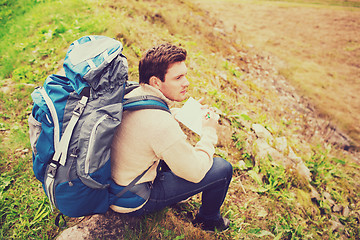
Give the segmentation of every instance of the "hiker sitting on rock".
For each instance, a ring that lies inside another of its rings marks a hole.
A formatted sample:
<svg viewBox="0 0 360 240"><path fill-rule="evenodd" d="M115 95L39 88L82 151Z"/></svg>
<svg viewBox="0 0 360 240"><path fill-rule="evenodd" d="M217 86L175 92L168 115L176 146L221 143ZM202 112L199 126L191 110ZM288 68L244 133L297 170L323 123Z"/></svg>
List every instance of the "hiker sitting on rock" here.
<svg viewBox="0 0 360 240"><path fill-rule="evenodd" d="M202 204L193 222L195 225L199 225L205 230L216 230L221 231L228 228L230 221L220 215L220 210L226 195L232 176L232 165L223 159L218 157L213 158L217 137L216 130L218 115L208 108L203 117L201 138L194 147L186 141L186 137L174 116L165 111L154 109L146 109L137 111L124 111L122 123L115 133L112 146L112 177L117 185L126 186L142 173L147 171L130 191L146 199L140 206L129 198L127 203L126 194L122 197L123 207L112 205L111 207L114 211L134 216L138 216L157 211L186 199L202 191ZM189 83L186 77L187 69L185 62L187 53L185 49L169 44L162 44L147 51L139 63L139 78L140 86L125 96L128 97L148 95L159 97L169 105L174 101L179 102L185 100Z"/></svg>

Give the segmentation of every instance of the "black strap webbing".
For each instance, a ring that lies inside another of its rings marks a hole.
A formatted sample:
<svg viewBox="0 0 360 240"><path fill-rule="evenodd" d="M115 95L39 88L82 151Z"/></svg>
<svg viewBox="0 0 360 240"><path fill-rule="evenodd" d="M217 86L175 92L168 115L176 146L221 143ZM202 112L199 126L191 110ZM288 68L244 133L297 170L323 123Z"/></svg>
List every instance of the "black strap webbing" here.
<svg viewBox="0 0 360 240"><path fill-rule="evenodd" d="M145 174L156 162L154 162L151 166L147 168L144 172L137 177L128 185L121 191L115 196L120 197L128 191L133 187L135 186L135 185Z"/></svg>

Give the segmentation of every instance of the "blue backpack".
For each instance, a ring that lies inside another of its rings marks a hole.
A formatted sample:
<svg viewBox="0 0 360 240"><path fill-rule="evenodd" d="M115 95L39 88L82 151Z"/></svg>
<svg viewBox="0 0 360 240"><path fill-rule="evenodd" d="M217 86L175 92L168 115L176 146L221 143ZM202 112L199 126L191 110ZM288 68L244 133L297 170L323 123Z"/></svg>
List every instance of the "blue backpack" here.
<svg viewBox="0 0 360 240"><path fill-rule="evenodd" d="M84 36L71 44L65 58L64 65L66 76L54 75L48 76L44 83L43 87L36 88L31 95L34 102L32 112L29 117L29 128L30 138L33 154L33 170L36 177L42 184L52 206L57 207L62 214L72 217L77 217L106 212L110 205L128 208L138 207L148 199L150 192L147 184L136 184L150 167L127 186L118 186L111 178L111 169L110 152L113 135L117 127L121 124L122 114L124 110L135 110L151 108L164 110L170 112L166 103L160 99L153 96L144 96L128 99L123 97L139 85L128 83L128 70L126 57L122 53L122 44L117 40L103 36Z"/></svg>

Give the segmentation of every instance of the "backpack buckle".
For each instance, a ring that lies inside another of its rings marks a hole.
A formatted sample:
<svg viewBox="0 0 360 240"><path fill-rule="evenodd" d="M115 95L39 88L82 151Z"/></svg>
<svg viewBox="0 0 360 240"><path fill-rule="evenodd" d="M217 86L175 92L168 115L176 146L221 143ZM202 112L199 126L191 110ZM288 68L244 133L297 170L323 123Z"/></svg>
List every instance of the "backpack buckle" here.
<svg viewBox="0 0 360 240"><path fill-rule="evenodd" d="M89 97L83 96L76 106L73 111L73 114L79 117L80 117L83 112L85 107L87 103L88 98Z"/></svg>
<svg viewBox="0 0 360 240"><path fill-rule="evenodd" d="M52 163L49 164L49 169L48 167L47 175L52 178L56 178L55 177L57 171L58 165L52 162Z"/></svg>
<svg viewBox="0 0 360 240"><path fill-rule="evenodd" d="M148 95L142 95L141 98L141 100L148 100Z"/></svg>

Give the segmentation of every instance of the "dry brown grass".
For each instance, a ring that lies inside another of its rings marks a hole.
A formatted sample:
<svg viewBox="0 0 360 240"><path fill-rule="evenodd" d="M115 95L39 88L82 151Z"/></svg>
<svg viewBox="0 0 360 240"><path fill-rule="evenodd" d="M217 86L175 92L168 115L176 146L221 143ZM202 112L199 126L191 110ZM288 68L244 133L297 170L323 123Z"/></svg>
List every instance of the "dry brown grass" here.
<svg viewBox="0 0 360 240"><path fill-rule="evenodd" d="M206 1L198 0L197 3L215 13L217 18L223 21L228 31L236 29L241 39L247 44L250 49L256 49L260 52L266 51L279 57L282 61L278 66L280 73L286 77L298 90L301 94L309 97L321 114L329 118L351 137L356 143L360 144L360 55L360 8L354 7L342 7L333 5L342 3L331 1L316 1L324 4L310 4L314 1L287 1L283 2L263 1L249 1L245 0L235 1L230 0L216 1ZM358 1L346 1L349 6L357 6Z"/></svg>

